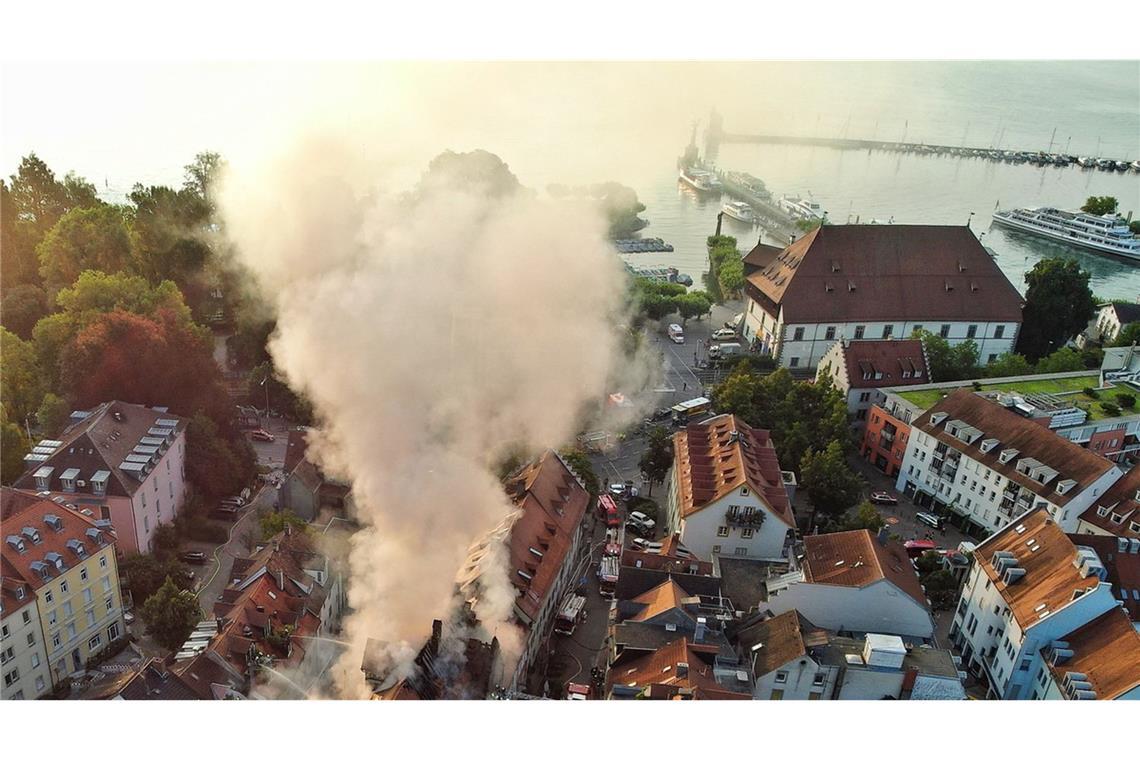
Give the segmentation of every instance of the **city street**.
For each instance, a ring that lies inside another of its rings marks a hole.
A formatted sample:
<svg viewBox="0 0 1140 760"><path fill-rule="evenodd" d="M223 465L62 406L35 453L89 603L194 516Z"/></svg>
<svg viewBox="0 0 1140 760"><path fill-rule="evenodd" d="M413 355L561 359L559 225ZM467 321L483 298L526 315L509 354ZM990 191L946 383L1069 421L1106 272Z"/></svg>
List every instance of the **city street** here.
<svg viewBox="0 0 1140 760"><path fill-rule="evenodd" d="M685 343L675 344L663 330L652 325L645 331L652 345L662 352L664 360L664 382L662 387L655 390L654 408L670 406L711 392L713 373L707 370L699 370L695 367L697 360L707 361L707 344L710 340L712 332L723 327L725 322L732 319L743 307L742 302L726 302L725 306L713 304L711 315L699 320L691 319L684 325ZM675 320L679 323L679 317L674 315L661 321L666 325Z"/></svg>

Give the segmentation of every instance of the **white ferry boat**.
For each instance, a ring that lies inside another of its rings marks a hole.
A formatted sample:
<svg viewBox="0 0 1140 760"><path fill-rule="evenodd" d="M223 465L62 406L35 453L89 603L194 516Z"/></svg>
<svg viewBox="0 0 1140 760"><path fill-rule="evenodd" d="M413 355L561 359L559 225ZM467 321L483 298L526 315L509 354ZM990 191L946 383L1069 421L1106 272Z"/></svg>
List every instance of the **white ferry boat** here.
<svg viewBox="0 0 1140 760"><path fill-rule="evenodd" d="M822 220L825 214L819 203L796 196L783 195L778 202L779 208L795 218L813 221Z"/></svg>
<svg viewBox="0 0 1140 760"><path fill-rule="evenodd" d="M1078 246L1140 262L1140 239L1130 231L1127 221L1117 215L1096 215L1043 207L1034 209L1016 209L994 212L993 221L1023 231Z"/></svg>
<svg viewBox="0 0 1140 760"><path fill-rule="evenodd" d="M682 167L679 171L679 179L692 187L699 192L719 192L721 189L721 184L718 178L712 172L688 167Z"/></svg>
<svg viewBox="0 0 1140 760"><path fill-rule="evenodd" d="M751 224L757 223L757 217L752 207L746 203L739 201L727 201L722 206L722 212L726 215L744 223Z"/></svg>

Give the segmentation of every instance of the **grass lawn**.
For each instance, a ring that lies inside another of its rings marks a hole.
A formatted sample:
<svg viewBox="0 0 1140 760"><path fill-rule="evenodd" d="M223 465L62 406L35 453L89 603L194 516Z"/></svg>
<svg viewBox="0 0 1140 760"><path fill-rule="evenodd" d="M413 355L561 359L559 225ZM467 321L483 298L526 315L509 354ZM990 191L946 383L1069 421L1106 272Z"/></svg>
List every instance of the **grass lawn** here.
<svg viewBox="0 0 1140 760"><path fill-rule="evenodd" d="M1096 386L1097 378L1094 374L1090 376L1055 379L1028 380L1019 382L989 383L982 381L982 389L986 391L996 391L1017 392L1025 394L1036 393L1047 393L1057 395L1083 409L1088 413L1090 422L1111 417L1103 408L1102 402L1109 401L1122 406L1121 414L1130 414L1131 410L1119 404L1117 397L1121 395L1140 396L1140 394L1124 386L1120 386L1099 390L1099 398L1094 399L1083 394L1083 388ZM905 391L898 394L904 399L924 409L928 409L938 403L952 389L931 389L927 390ZM958 387L972 387L972 381L965 381ZM1135 409L1140 412L1140 406Z"/></svg>

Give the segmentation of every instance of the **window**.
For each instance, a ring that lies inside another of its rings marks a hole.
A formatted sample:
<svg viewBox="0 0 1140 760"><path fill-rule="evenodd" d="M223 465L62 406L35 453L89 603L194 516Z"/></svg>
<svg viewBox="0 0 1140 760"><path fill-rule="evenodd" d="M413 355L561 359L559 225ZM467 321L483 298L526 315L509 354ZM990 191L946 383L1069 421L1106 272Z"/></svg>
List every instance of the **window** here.
<svg viewBox="0 0 1140 760"><path fill-rule="evenodd" d="M995 329L994 334L994 338L998 339L1003 338L1004 334L1005 326L1003 325L998 325Z"/></svg>
<svg viewBox="0 0 1140 760"><path fill-rule="evenodd" d="M115 640L120 636L118 623L115 623L107 628L107 633L109 640Z"/></svg>
<svg viewBox="0 0 1140 760"><path fill-rule="evenodd" d="M799 357L791 357L789 361L789 367L799 367Z"/></svg>
<svg viewBox="0 0 1140 760"><path fill-rule="evenodd" d="M719 554L721 551L721 545L717 544L718 545L714 545L712 550L714 554Z"/></svg>
<svg viewBox="0 0 1140 760"><path fill-rule="evenodd" d="M88 580L88 573L86 567L82 567L80 571L80 577L82 581Z"/></svg>
<svg viewBox="0 0 1140 760"><path fill-rule="evenodd" d="M112 611L114 608L114 602L113 597L107 597L105 601L105 606L107 611Z"/></svg>
<svg viewBox="0 0 1140 760"><path fill-rule="evenodd" d="M883 327L882 335L883 339L887 339L891 337L893 333L893 324L888 324Z"/></svg>
<svg viewBox="0 0 1140 760"><path fill-rule="evenodd" d="M804 328L800 327L794 328L793 339L795 341L802 341L804 337Z"/></svg>
<svg viewBox="0 0 1140 760"><path fill-rule="evenodd" d="M865 403L869 401L871 395L869 391L860 393L859 401L862 403Z"/></svg>
<svg viewBox="0 0 1140 760"><path fill-rule="evenodd" d="M916 333L923 331L924 327L922 324L916 324L912 329L912 337Z"/></svg>
<svg viewBox="0 0 1140 760"><path fill-rule="evenodd" d="M825 675L822 671L818 671L814 674L813 681L813 686L820 686L824 685L825 681Z"/></svg>
<svg viewBox="0 0 1140 760"><path fill-rule="evenodd" d="M34 646L35 642L35 638L34 633L28 633L26 637L27 644L30 646Z"/></svg>
<svg viewBox="0 0 1140 760"><path fill-rule="evenodd" d="M69 641L74 640L77 636L77 632L76 627L74 622L67 624L66 628Z"/></svg>
<svg viewBox="0 0 1140 760"><path fill-rule="evenodd" d="M61 637L59 631L52 633L52 638L53 650L61 648Z"/></svg>
<svg viewBox="0 0 1140 760"><path fill-rule="evenodd" d="M14 658L14 651L13 647L9 647L0 651L0 664L6 663Z"/></svg>
<svg viewBox="0 0 1140 760"><path fill-rule="evenodd" d="M46 688L44 676L37 676L35 682L37 692L41 692Z"/></svg>
<svg viewBox="0 0 1140 760"><path fill-rule="evenodd" d="M830 341L834 339L836 334L836 329L833 325L826 328L825 335L825 339Z"/></svg>
<svg viewBox="0 0 1140 760"><path fill-rule="evenodd" d="M728 537L730 530L728 526L719 526L717 529L717 537Z"/></svg>
<svg viewBox="0 0 1140 760"><path fill-rule="evenodd" d="M144 531L149 531L149 520L148 516L144 515ZM144 506L145 508L145 503Z"/></svg>
<svg viewBox="0 0 1140 760"><path fill-rule="evenodd" d="M992 353L988 355L987 362L989 364L993 364L997 359L998 355L996 353Z"/></svg>
<svg viewBox="0 0 1140 760"><path fill-rule="evenodd" d="M93 610L88 610L86 614L87 622L88 627L93 626L96 621L95 614Z"/></svg>
<svg viewBox="0 0 1140 760"><path fill-rule="evenodd" d="M787 682L788 673L785 671L777 671L775 677L775 683L783 684Z"/></svg>
<svg viewBox="0 0 1140 760"><path fill-rule="evenodd" d="M948 338L950 330L951 325L947 324L942 324L940 330L940 336L943 338Z"/></svg>
<svg viewBox="0 0 1140 760"><path fill-rule="evenodd" d="M783 690L779 689L772 690L770 700L775 701L781 701L783 696Z"/></svg>
<svg viewBox="0 0 1140 760"><path fill-rule="evenodd" d="M27 624L31 622L31 618L30 614L28 610L24 610L22 613L22 618L24 623Z"/></svg>
<svg viewBox="0 0 1140 760"><path fill-rule="evenodd" d="M734 556L747 556L747 547L738 547L734 549Z"/></svg>
<svg viewBox="0 0 1140 760"><path fill-rule="evenodd" d="M4 682L5 686L10 686L15 683L19 680L19 673L17 668L13 668L10 672L6 673L4 677Z"/></svg>
<svg viewBox="0 0 1140 760"><path fill-rule="evenodd" d="M53 595L51 590L46 590L44 594L44 600L46 604L53 604Z"/></svg>
<svg viewBox="0 0 1140 760"><path fill-rule="evenodd" d="M109 576L104 576L102 579L102 585L104 592L111 592L111 582Z"/></svg>
<svg viewBox="0 0 1140 760"><path fill-rule="evenodd" d="M68 593L69 587L67 581L60 581L60 592L64 594Z"/></svg>
<svg viewBox="0 0 1140 760"><path fill-rule="evenodd" d="M41 661L40 660L38 653L33 653L31 657L31 662L33 670L34 669L39 667Z"/></svg>
<svg viewBox="0 0 1140 760"><path fill-rule="evenodd" d="M854 337L857 340L863 339L865 331L865 325L856 325Z"/></svg>
<svg viewBox="0 0 1140 760"><path fill-rule="evenodd" d="M93 597L92 592L90 588L83 589L83 594L84 604L89 604L93 601Z"/></svg>
<svg viewBox="0 0 1140 760"><path fill-rule="evenodd" d="M99 563L100 567L105 569L107 566L107 560L106 556L101 556L99 560Z"/></svg>
<svg viewBox="0 0 1140 760"><path fill-rule="evenodd" d="M72 605L70 600L63 603L63 613L65 617L69 617L73 615L73 610Z"/></svg>
<svg viewBox="0 0 1140 760"><path fill-rule="evenodd" d="M97 634L90 638L88 643L88 647L91 652L98 648L101 644L101 634Z"/></svg>
<svg viewBox="0 0 1140 760"><path fill-rule="evenodd" d="M742 539L749 539L753 538L754 532L753 528L743 528L742 531Z"/></svg>
<svg viewBox="0 0 1140 760"><path fill-rule="evenodd" d="M49 625L56 625L57 621L57 614L55 610L50 611L48 618L49 620Z"/></svg>
<svg viewBox="0 0 1140 760"><path fill-rule="evenodd" d="M971 339L976 337L977 333L977 325L972 324L968 326L967 333L967 338Z"/></svg>

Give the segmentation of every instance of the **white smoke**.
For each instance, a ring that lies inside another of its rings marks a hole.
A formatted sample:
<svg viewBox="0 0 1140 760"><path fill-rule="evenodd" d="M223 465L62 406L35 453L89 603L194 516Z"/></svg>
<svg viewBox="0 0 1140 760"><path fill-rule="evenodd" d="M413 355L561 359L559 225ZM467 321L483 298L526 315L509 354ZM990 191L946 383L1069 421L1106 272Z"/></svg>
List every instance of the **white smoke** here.
<svg viewBox="0 0 1140 760"><path fill-rule="evenodd" d="M387 180L407 167L368 168L344 141L326 140L301 143L257 169L234 160L219 202L226 232L279 319L269 350L290 384L310 398L322 423L310 449L324 468L351 481L358 518L366 527L351 539L349 601L354 613L345 625L352 645L337 667L341 696L366 695L359 667L365 640L371 637L393 642L390 654L405 663L426 635L434 617L445 617L451 608L456 575L472 542L502 521L512 507L492 469L508 447L519 445L532 452L572 440L583 409L618 389L623 375L642 381L644 373L625 373L618 329L624 280L618 259L605 241L605 223L594 206L549 202L525 192L498 199L484 189L444 178L413 197ZM509 618L513 598L502 552L490 551L479 616L490 631ZM518 648L505 634L504 650Z"/></svg>

